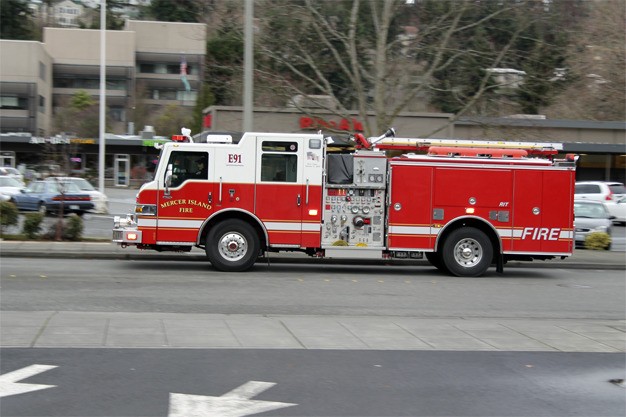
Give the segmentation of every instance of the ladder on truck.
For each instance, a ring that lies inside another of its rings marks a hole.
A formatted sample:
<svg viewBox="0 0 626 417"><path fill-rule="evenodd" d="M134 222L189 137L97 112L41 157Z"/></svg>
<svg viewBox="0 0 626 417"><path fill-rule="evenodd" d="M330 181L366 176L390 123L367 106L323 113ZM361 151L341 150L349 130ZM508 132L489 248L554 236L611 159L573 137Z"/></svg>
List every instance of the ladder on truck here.
<svg viewBox="0 0 626 417"><path fill-rule="evenodd" d="M537 155L548 156L555 155L563 151L563 143L553 142L533 142L498 140L445 139L429 138L405 138L395 137L395 130L391 128L381 136L367 139L362 135L357 134L355 137L357 144L364 148L375 148L381 150L393 150L407 152L430 151L428 150L435 147L454 148L472 148L495 149L522 150L527 151L529 155Z"/></svg>

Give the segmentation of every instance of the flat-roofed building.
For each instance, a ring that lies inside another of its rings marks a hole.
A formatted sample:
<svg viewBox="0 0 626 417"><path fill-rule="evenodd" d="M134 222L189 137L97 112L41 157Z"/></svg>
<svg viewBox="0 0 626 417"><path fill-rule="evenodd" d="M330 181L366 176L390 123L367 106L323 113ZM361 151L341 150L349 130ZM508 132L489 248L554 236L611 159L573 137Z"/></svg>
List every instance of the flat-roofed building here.
<svg viewBox="0 0 626 417"><path fill-rule="evenodd" d="M53 59L46 50L44 44L36 41L0 40L0 132L26 132L41 136L47 134L50 130L52 111L52 99Z"/></svg>
<svg viewBox="0 0 626 417"><path fill-rule="evenodd" d="M202 24L137 21L128 20L123 31L106 31L106 99L107 111L111 124L108 130L116 134L131 133L135 115L133 111L140 101L147 106L151 115L170 104L178 105L190 112L195 105L203 74L206 38L206 27ZM35 136L48 136L57 134L53 126L54 111L65 105L71 96L81 90L88 92L96 101L100 97L100 30L45 27L43 34L43 42L0 40L0 93L1 99L0 132L30 133Z"/></svg>

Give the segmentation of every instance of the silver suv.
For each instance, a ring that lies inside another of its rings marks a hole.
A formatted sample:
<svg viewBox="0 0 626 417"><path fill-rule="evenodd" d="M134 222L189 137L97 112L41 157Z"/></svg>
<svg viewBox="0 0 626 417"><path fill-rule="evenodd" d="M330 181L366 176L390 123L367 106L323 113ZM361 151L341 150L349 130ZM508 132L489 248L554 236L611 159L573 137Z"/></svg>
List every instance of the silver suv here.
<svg viewBox="0 0 626 417"><path fill-rule="evenodd" d="M575 182L575 199L584 199L600 201L614 201L626 195L626 190L623 183L618 182L596 181Z"/></svg>

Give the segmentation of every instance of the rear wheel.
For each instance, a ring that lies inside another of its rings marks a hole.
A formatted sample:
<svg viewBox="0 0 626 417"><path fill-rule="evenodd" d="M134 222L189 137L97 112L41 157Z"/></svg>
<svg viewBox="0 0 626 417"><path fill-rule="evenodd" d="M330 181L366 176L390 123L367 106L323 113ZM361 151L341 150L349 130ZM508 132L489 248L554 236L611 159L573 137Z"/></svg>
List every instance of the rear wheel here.
<svg viewBox="0 0 626 417"><path fill-rule="evenodd" d="M481 231L472 227L465 227L453 231L444 242L442 256L443 263L450 273L457 276L473 277L482 275L489 267L493 258L493 247L491 242L487 236Z"/></svg>
<svg viewBox="0 0 626 417"><path fill-rule="evenodd" d="M220 223L211 229L207 236L205 251L210 261L215 268L221 271L230 272L237 272L247 270L253 265L257 258L259 253L260 243L257 233L251 225L239 219L231 219Z"/></svg>

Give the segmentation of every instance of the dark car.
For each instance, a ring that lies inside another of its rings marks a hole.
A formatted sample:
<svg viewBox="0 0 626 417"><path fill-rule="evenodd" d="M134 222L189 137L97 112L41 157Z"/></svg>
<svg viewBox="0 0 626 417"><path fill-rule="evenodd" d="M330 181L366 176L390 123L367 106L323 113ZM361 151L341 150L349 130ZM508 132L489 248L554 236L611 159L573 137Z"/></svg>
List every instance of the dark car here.
<svg viewBox="0 0 626 417"><path fill-rule="evenodd" d="M32 211L38 211L42 213L58 213L63 205L63 213L74 213L81 215L85 212L93 209L94 205L89 195L81 191L79 187L72 183L60 183L44 181L34 181L29 184L29 186L20 193L12 196L12 200L16 205L19 210Z"/></svg>

